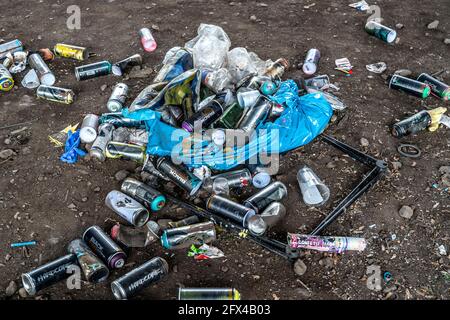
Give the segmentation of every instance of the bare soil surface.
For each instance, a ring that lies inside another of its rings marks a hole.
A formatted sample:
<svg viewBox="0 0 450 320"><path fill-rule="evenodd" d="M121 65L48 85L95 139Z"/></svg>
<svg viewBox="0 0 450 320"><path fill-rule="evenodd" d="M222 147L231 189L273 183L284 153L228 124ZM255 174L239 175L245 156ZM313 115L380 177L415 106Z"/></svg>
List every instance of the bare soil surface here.
<svg viewBox="0 0 450 320"><path fill-rule="evenodd" d="M165 252L157 243L143 250L133 250L125 270L113 271L107 283L94 285L83 282L81 290L68 290L64 281L38 293L38 299L113 299L109 283L114 279L156 255L166 257L172 270L165 280L142 291L135 299L176 299L178 285L189 287L236 287L246 299L450 299L449 283L441 272L449 270L450 232L449 194L439 172L441 166L450 165L450 130L445 128L397 139L390 134L391 124L421 110L446 105L434 97L422 100L388 88L383 77L366 71L365 64L385 61L388 66L387 74L406 67L416 76L423 72L432 73L446 69L441 77L450 84L449 45L444 43L450 32L449 0L377 1L368 3L379 5L386 25L393 27L400 22L404 27L398 30L399 43L389 45L365 33L364 25L369 15L348 7L349 1L311 1L290 0L265 1L266 7L255 1L232 2L219 0L203 1L50 1L0 0L0 39L7 41L18 38L30 49L49 48L59 42L89 47L98 55L87 62L105 60L116 61L136 53L143 54L145 68L158 69L167 49L181 45L195 36L201 22L220 25L228 34L234 47L246 47L264 59L287 58L292 66L283 78L295 78L304 74L298 67L309 48L318 47L322 56L317 74L327 74L340 89L338 95L349 108L337 115L326 131L339 139L389 163L389 171L383 179L325 231L330 235L366 237L369 246L364 252L333 255L305 250L301 258L309 269L299 277L287 261L227 232L221 233L214 245L223 250L226 258L198 262L187 256L185 251ZM121 186L113 174L124 168L133 173L137 165L130 162L109 160L102 164L84 158L72 166L59 161L62 151L49 143L48 135L80 121L86 113L107 113L106 104L113 85L120 80L112 75L77 83L73 70L80 62L58 58L48 64L57 78L56 86L71 88L76 92L76 102L67 106L36 99L35 92L19 85L23 74L16 76L17 87L7 93L0 93L0 127L27 121L34 122L8 129L0 129L0 150L11 149L17 154L0 162L0 296L6 298L5 289L12 280L21 288L20 274L65 254L68 243L94 223L106 228L117 216L104 205L106 193ZM289 210L286 219L270 233L283 240L286 232L309 232L356 184L368 169L317 139L309 145L283 156L278 180L287 184L289 195L283 202ZM310 166L331 189L331 200L323 207L312 209L303 204L295 174L302 164ZM392 274L390 283L382 282L382 291L368 290L366 270L373 264ZM159 48L149 55L142 50L137 33L138 28L154 25L159 30L153 30ZM70 30L66 27L67 7L76 3L81 9L81 30ZM423 154L415 159L400 157L396 146L406 142L416 144ZM334 59L348 57L354 66L353 75L348 77L334 69ZM154 72L148 79L125 79L134 98L153 78ZM169 205L156 218L183 218L188 214ZM39 243L29 248L28 253L9 247L12 242L35 240ZM404 205L412 207L415 211L410 219L402 218L397 211ZM436 30L429 30L426 26L435 19L440 21ZM447 256L439 254L438 245L447 247ZM368 140L368 146L361 146L361 137ZM401 162L401 168L394 168L392 162ZM17 135L11 131L27 127ZM10 299L23 299L16 293Z"/></svg>

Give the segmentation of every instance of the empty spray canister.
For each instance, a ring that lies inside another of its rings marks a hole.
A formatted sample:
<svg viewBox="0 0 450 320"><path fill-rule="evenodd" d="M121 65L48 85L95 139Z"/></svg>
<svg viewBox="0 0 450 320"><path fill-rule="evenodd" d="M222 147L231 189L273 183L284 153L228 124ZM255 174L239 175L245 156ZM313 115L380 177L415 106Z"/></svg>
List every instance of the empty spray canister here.
<svg viewBox="0 0 450 320"><path fill-rule="evenodd" d="M214 123L214 127L217 128L222 128L229 129L236 128L244 112L244 108L243 108L236 102L231 105L231 106L227 108L219 119L219 120Z"/></svg>
<svg viewBox="0 0 450 320"><path fill-rule="evenodd" d="M112 139L113 131L114 131L114 127L113 125L108 123L103 123L105 124L101 124L98 128L98 133L97 137L93 143L89 152L90 156L100 161L105 161L106 157L105 155L107 143Z"/></svg>
<svg viewBox="0 0 450 320"><path fill-rule="evenodd" d="M159 158L156 164L156 169L165 175L173 182L180 187L187 191L191 196L195 195L202 185L202 181L200 179L183 167L174 165L168 158Z"/></svg>
<svg viewBox="0 0 450 320"><path fill-rule="evenodd" d="M178 221L172 221L168 222L169 227L172 228L177 228L195 224L199 223L199 219L198 216L194 215L188 217Z"/></svg>
<svg viewBox="0 0 450 320"><path fill-rule="evenodd" d="M390 76L389 83L389 88L396 89L405 92L409 94L420 98L424 98L428 97L431 91L429 85L409 78L395 74Z"/></svg>
<svg viewBox="0 0 450 320"><path fill-rule="evenodd" d="M154 51L157 47L157 44L151 32L148 28L141 28L138 33L140 37L141 41L141 43L145 51L150 52Z"/></svg>
<svg viewBox="0 0 450 320"><path fill-rule="evenodd" d="M314 74L317 70L317 65L319 61L320 57L320 51L317 49L313 48L308 51L302 68L304 73L308 75L310 75Z"/></svg>
<svg viewBox="0 0 450 320"><path fill-rule="evenodd" d="M141 146L119 142L113 141L109 141L106 147L106 157L116 159L122 158L128 160L137 161L135 162L143 163L145 159L145 146Z"/></svg>
<svg viewBox="0 0 450 320"><path fill-rule="evenodd" d="M121 300L125 300L131 297L143 289L163 279L169 273L169 267L167 261L159 257L155 257L137 268L127 273L111 283L111 289L116 299Z"/></svg>
<svg viewBox="0 0 450 320"><path fill-rule="evenodd" d="M94 253L104 261L110 269L118 269L123 267L125 263L127 257L123 250L98 226L92 226L86 230L83 235L82 238L87 245L92 249Z"/></svg>
<svg viewBox="0 0 450 320"><path fill-rule="evenodd" d="M43 99L55 102L67 104L71 104L73 101L74 97L74 93L71 89L67 89L58 87L44 85L40 85L37 89L36 93L37 97Z"/></svg>
<svg viewBox="0 0 450 320"><path fill-rule="evenodd" d="M124 104L126 100L128 91L128 86L123 83L119 83L114 86L114 87L111 95L107 103L107 107L110 112L119 112L124 106Z"/></svg>
<svg viewBox="0 0 450 320"><path fill-rule="evenodd" d="M427 84L431 89L431 92L438 97L446 101L450 100L450 86L425 73L421 73L417 79L417 81Z"/></svg>
<svg viewBox="0 0 450 320"><path fill-rule="evenodd" d="M268 76L272 78L278 78L282 76L287 68L288 68L289 64L287 60L283 58L279 58L281 59L278 59L264 71L264 76Z"/></svg>
<svg viewBox="0 0 450 320"><path fill-rule="evenodd" d="M58 282L69 277L72 273L68 272L70 266L77 266L77 258L75 254L68 254L53 261L45 264L27 273L22 274L21 278L22 278L23 287L29 295L35 295L38 291Z"/></svg>
<svg viewBox="0 0 450 320"><path fill-rule="evenodd" d="M392 132L394 136L399 138L405 136L409 134L413 134L428 128L429 131L435 131L439 126L442 115L448 110L443 107L439 107L431 110L423 110L393 125Z"/></svg>
<svg viewBox="0 0 450 320"><path fill-rule="evenodd" d="M140 227L146 224L149 219L149 213L147 209L134 199L119 191L115 190L109 192L105 200L105 204L111 209L128 222L136 227Z"/></svg>
<svg viewBox="0 0 450 320"><path fill-rule="evenodd" d="M7 68L5 67L0 63L0 91L10 91L14 86L14 82L13 78Z"/></svg>
<svg viewBox="0 0 450 320"><path fill-rule="evenodd" d="M98 283L106 280L109 275L109 271L107 266L95 255L84 241L80 239L76 239L69 243L68 248L68 252L76 255L80 266L84 274L87 281L94 283Z"/></svg>
<svg viewBox="0 0 450 320"><path fill-rule="evenodd" d="M218 97L211 101L205 106L195 113L190 117L182 123L182 128L189 132L193 132L196 127L202 128L206 128L210 126L214 122L223 114L225 101L222 97Z"/></svg>
<svg viewBox="0 0 450 320"><path fill-rule="evenodd" d="M137 54L135 54L122 60L116 63L112 66L112 73L115 75L120 76L124 74L126 72L133 67L142 65L142 59L141 55Z"/></svg>
<svg viewBox="0 0 450 320"><path fill-rule="evenodd" d="M364 238L346 237L338 237L316 236L288 233L288 244L290 248L295 249L305 249L321 251L328 252L333 252L340 253L344 251L354 250L359 251L363 251L366 246L366 242Z"/></svg>
<svg viewBox="0 0 450 320"><path fill-rule="evenodd" d="M106 61L102 61L90 64L81 66L75 68L75 74L76 78L78 81L82 81L102 76L110 74L112 71L112 65L110 62Z"/></svg>
<svg viewBox="0 0 450 320"><path fill-rule="evenodd" d="M261 96L254 106L248 110L246 114L243 117L239 124L239 129L240 129L248 133L252 132L259 124L265 120L271 108L271 104L268 100Z"/></svg>
<svg viewBox="0 0 450 320"><path fill-rule="evenodd" d="M373 20L371 20L366 23L365 28L366 32L388 43L392 43L395 39L397 35L396 31L381 24Z"/></svg>
<svg viewBox="0 0 450 320"><path fill-rule="evenodd" d="M250 164L247 166L252 174L252 180L253 186L260 189L265 187L269 185L271 181L270 169L269 169L262 165L252 164Z"/></svg>
<svg viewBox="0 0 450 320"><path fill-rule="evenodd" d="M199 244L213 242L216 238L216 234L215 227L213 222L209 221L209 222L194 224L176 228L166 229L163 233L161 237L161 242L164 248L169 249L176 249L189 248L193 244L197 245Z"/></svg>
<svg viewBox="0 0 450 320"><path fill-rule="evenodd" d="M249 170L247 169L243 169L239 170L231 171L215 175L211 177L212 181L213 181L218 178L223 178L227 180L229 189L230 188L243 188L249 186L252 180L252 176Z"/></svg>
<svg viewBox="0 0 450 320"><path fill-rule="evenodd" d="M4 59L7 55L9 53L13 53L19 51L23 51L23 45L21 41L16 39L2 44L0 44L0 60Z"/></svg>
<svg viewBox="0 0 450 320"><path fill-rule="evenodd" d="M31 54L28 58L28 62L31 68L35 70L38 76L41 83L42 84L46 85L51 86L55 83L56 79L55 77L47 65L42 58L39 53L33 53L35 54Z"/></svg>
<svg viewBox="0 0 450 320"><path fill-rule="evenodd" d="M81 142L89 144L94 142L97 137L98 121L98 116L94 114L87 114L83 120L80 130L80 136Z"/></svg>
<svg viewBox="0 0 450 320"><path fill-rule="evenodd" d="M154 211L157 211L163 208L166 202L166 197L157 190L147 185L142 182L132 178L126 178L123 182L121 186L121 190L125 193L142 202Z"/></svg>
<svg viewBox="0 0 450 320"><path fill-rule="evenodd" d="M112 124L116 127L125 127L142 128L146 128L145 123L144 121L136 120L129 118L124 118L121 112L118 112L114 113L106 113L102 115L99 119L99 124L107 123L111 123Z"/></svg>
<svg viewBox="0 0 450 320"><path fill-rule="evenodd" d="M61 57L73 59L80 61L81 61L85 60L88 56L88 52L86 48L84 47L76 46L59 43L54 46L53 51L56 55Z"/></svg>
<svg viewBox="0 0 450 320"><path fill-rule="evenodd" d="M238 290L233 288L181 288L180 286L178 294L178 300L241 300L240 294Z"/></svg>
<svg viewBox="0 0 450 320"><path fill-rule="evenodd" d="M255 211L252 209L244 206L231 200L217 195L212 195L208 200L206 205L208 209L239 224L246 228L248 220L251 216L255 215Z"/></svg>
<svg viewBox="0 0 450 320"><path fill-rule="evenodd" d="M268 186L244 201L244 205L255 210L256 213L261 212L265 208L271 203L275 201L279 201L284 198L287 194L287 189L285 185L281 182L278 181L273 183Z"/></svg>

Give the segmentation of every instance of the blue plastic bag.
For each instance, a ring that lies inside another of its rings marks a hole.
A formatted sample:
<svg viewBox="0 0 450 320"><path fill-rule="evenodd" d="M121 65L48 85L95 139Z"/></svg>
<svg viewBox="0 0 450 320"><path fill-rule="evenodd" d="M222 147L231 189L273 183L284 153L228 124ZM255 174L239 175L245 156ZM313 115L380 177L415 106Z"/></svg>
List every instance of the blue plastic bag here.
<svg viewBox="0 0 450 320"><path fill-rule="evenodd" d="M77 162L78 158L78 156L84 157L87 153L85 151L79 148L80 143L81 141L79 136L80 130L78 130L73 133L73 132L69 130L67 134L67 138L65 146L65 151L62 156L61 154L60 160L67 163L72 164Z"/></svg>

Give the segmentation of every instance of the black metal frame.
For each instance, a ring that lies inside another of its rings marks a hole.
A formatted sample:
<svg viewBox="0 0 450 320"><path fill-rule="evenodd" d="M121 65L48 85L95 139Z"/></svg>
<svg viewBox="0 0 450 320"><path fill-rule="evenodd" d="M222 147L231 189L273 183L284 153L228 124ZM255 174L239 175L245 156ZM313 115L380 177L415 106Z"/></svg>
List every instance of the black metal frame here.
<svg viewBox="0 0 450 320"><path fill-rule="evenodd" d="M377 182L386 170L387 166L386 162L374 158L328 135L321 135L322 139L329 144L363 164L371 167L371 169L358 184L315 228L310 234L313 235L318 235L333 222L344 213L346 209L356 201L363 194ZM209 219L228 230L239 233L245 230L244 228L207 210L179 199L173 196L165 194L169 200L182 207L203 218ZM283 257L291 261L297 259L299 254L298 250L292 249L285 243L265 236L255 236L248 232L245 238L261 246L266 249Z"/></svg>

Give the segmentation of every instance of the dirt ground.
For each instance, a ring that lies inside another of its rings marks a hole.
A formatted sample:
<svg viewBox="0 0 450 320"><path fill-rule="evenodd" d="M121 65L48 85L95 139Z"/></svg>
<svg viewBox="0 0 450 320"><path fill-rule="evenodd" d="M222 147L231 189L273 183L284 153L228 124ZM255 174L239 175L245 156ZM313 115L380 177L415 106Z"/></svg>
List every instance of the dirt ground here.
<svg viewBox="0 0 450 320"><path fill-rule="evenodd" d="M441 272L450 270L448 251L450 247L450 213L449 196L438 169L450 163L450 130L442 128L433 133L424 132L398 140L389 131L393 123L420 110L444 106L444 102L432 97L422 100L388 88L383 77L366 71L365 64L383 61L389 65L385 75L406 67L416 76L422 72L432 73L446 69L441 78L450 83L449 46L443 42L449 35L450 1L368 1L381 7L381 15L387 26L404 25L398 32L399 43L389 45L367 34L363 28L368 15L347 6L349 1L311 1L289 0L265 1L266 7L255 1L236 2L213 0L167 1L60 1L0 0L0 39L7 41L18 38L30 49L46 48L60 42L90 47L97 55L88 62L107 60L116 61L136 53L142 54L146 68L158 69L165 53L172 47L181 46L195 35L201 22L220 25L228 33L233 47L244 46L264 59L287 58L292 66L283 78L293 78L304 75L298 67L309 48L317 47L322 53L318 74L328 74L348 108L334 119L326 131L339 139L389 163L389 173L324 233L331 235L365 237L369 245L364 252L334 255L305 251L301 257L308 269L304 275L297 276L288 262L247 241L223 232L213 244L223 250L226 258L197 262L187 256L185 251L164 252L158 244L132 252L125 270L113 271L107 283L95 285L83 283L81 290L68 290L64 281L40 292L37 299L112 299L109 282L155 255L165 257L172 268L167 279L141 292L135 299L176 299L178 285L197 287L236 287L246 299L450 299L449 283ZM17 86L9 93L0 93L0 127L27 121L33 123L0 130L0 150L13 149L17 154L0 164L0 297L6 297L5 290L12 279L21 288L20 275L64 254L68 243L94 223L104 227L117 216L104 205L106 193L121 186L113 176L118 170L126 169L133 173L137 165L131 162L107 160L103 165L86 159L71 166L60 161L61 150L49 144L47 135L80 121L86 113L107 113L106 102L113 86L120 78L108 76L77 83L73 70L80 62L64 59L56 59L48 64L57 77L56 86L71 88L76 92L76 101L68 106L37 100L34 92L19 85L23 75L16 76ZM283 155L278 179L288 186L289 195L283 202L288 210L287 218L271 233L283 240L286 231L309 232L360 179L367 169L324 143L317 140L302 149ZM294 173L304 164L311 166L331 189L331 199L325 206L313 210L303 204ZM366 270L371 265L380 266L382 273L389 271L393 279L388 283L382 281L382 291L368 290ZM160 30L153 30L159 48L151 55L141 49L137 32L140 27L153 25ZM67 7L75 3L81 7L81 30L70 30L66 27ZM423 154L417 159L401 157L396 149L401 141L416 144ZM334 59L348 57L354 67L354 74L348 77L334 69ZM154 78L154 73L147 79L127 79L133 97ZM22 250L10 248L10 243L30 240L39 242L26 255ZM169 206L155 218L182 218L188 214ZM415 209L412 218L406 220L397 212L405 204ZM427 25L434 20L440 20L437 30L428 30ZM438 245L447 247L447 256L439 254ZM361 146L361 138L368 139L368 146ZM401 162L401 168L393 168L392 162ZM17 135L11 131L27 127ZM17 293L7 299L21 299Z"/></svg>

